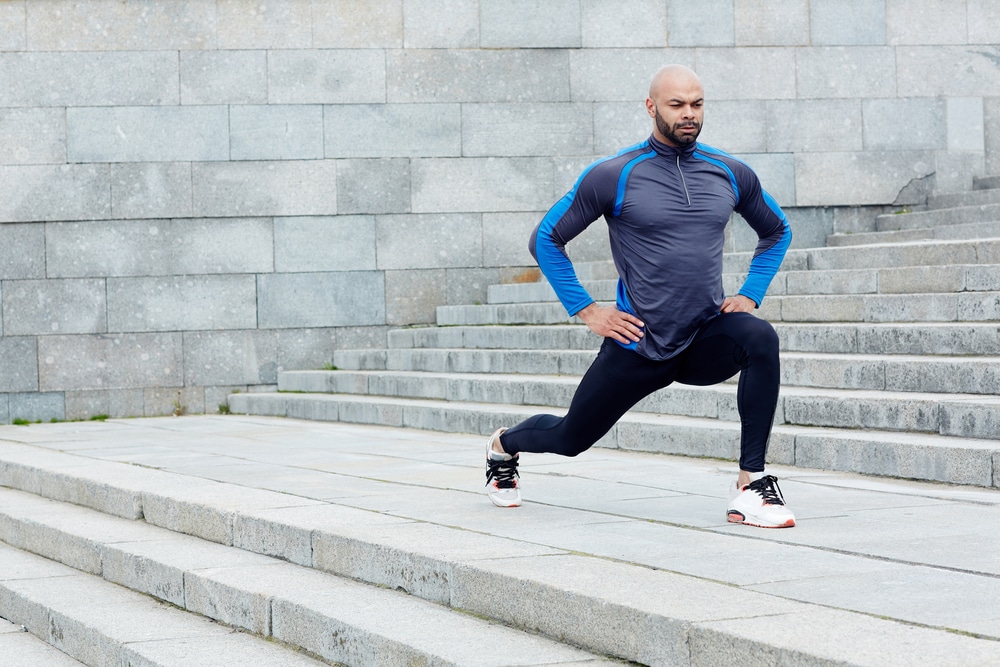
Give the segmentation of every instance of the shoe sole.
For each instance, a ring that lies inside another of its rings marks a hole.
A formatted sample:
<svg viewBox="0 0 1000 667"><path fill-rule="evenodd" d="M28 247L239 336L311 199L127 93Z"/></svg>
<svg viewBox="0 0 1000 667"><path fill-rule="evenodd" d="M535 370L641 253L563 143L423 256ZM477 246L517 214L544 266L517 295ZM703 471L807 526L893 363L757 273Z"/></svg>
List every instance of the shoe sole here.
<svg viewBox="0 0 1000 667"><path fill-rule="evenodd" d="M766 528L789 528L795 526L795 519L790 519L782 524L769 524L765 523L748 521L743 513L733 510L732 510L727 513L727 521L730 523L735 523L757 527Z"/></svg>

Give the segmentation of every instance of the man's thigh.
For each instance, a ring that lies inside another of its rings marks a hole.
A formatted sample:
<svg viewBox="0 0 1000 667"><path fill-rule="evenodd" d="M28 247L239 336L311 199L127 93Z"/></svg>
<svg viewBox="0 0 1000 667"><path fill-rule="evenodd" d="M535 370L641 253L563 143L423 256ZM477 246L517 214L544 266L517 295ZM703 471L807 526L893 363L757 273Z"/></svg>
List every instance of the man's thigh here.
<svg viewBox="0 0 1000 667"><path fill-rule="evenodd" d="M746 367L749 359L748 348L758 344L757 340L774 338L773 328L769 323L748 313L723 313L709 321L699 332L693 342L681 354L681 363L676 380L683 384L704 386L720 383L734 376Z"/></svg>

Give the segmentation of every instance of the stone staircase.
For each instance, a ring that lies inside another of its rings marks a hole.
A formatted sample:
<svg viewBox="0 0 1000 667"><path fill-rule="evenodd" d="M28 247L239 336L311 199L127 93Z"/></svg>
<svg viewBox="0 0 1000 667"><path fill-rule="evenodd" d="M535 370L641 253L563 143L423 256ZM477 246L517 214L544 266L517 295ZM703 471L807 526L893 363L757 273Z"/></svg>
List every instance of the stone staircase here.
<svg viewBox="0 0 1000 667"><path fill-rule="evenodd" d="M782 345L782 391L768 455L771 463L988 487L1000 484L1000 221L1000 182L984 177L973 192L932 198L927 210L878 217L878 232L830 236L828 247L790 250L758 314L775 325ZM565 410L580 376L589 365L600 342L579 323L568 322L548 283L491 285L487 304L438 307L436 327L390 330L388 349L336 351L333 364L340 370L281 373L278 393L232 395L230 405L237 412L486 434L536 413ZM707 388L674 385L640 403L598 445L622 449L733 459L737 457L738 427L734 382ZM610 261L578 265L579 278L598 301L613 301L616 275ZM724 281L730 294L742 284L750 253L727 254Z"/></svg>

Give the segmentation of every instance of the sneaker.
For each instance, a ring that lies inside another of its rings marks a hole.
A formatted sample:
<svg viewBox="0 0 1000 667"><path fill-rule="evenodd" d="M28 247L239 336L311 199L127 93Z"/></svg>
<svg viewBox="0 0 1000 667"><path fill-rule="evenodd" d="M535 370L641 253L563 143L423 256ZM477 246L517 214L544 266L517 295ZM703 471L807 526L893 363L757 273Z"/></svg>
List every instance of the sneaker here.
<svg viewBox="0 0 1000 667"><path fill-rule="evenodd" d="M488 497L497 507L517 507L521 505L521 497L518 479L519 475L517 468L519 462L518 457L494 452L492 446L494 442L506 429L500 428L492 434L487 443L487 463L486 472Z"/></svg>
<svg viewBox="0 0 1000 667"><path fill-rule="evenodd" d="M735 484L730 488L730 499L727 517L729 522L738 523L767 528L776 528L793 527L795 523L794 515L785 505L776 477L767 475L741 488L737 488Z"/></svg>

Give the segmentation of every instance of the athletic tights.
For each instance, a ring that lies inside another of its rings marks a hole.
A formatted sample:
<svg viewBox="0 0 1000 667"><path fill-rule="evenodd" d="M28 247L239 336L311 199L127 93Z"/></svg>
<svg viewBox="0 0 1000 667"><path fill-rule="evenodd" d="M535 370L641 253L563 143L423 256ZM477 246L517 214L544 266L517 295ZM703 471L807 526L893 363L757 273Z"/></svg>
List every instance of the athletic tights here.
<svg viewBox="0 0 1000 667"><path fill-rule="evenodd" d="M534 416L504 432L500 438L502 447L510 454L521 452L550 453L575 456L589 449L636 403L650 394L675 382L700 386L717 384L742 371L738 385L737 402L741 423L741 444L740 469L750 472L764 471L766 450L777 402L780 377L777 334L769 323L748 313L723 313L708 321L684 350L670 359L654 362L606 337L597 357L578 386L565 418L544 414Z"/></svg>

